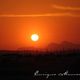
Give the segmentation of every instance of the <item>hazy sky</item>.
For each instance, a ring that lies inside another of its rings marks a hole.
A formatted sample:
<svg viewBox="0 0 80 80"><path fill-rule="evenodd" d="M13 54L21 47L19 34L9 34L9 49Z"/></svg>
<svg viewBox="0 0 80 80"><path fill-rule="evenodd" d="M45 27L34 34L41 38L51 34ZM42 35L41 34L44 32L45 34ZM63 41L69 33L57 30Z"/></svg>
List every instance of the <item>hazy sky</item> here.
<svg viewBox="0 0 80 80"><path fill-rule="evenodd" d="M34 46L44 46L50 43L54 42L59 43L63 41L68 41L80 44L80 0L0 0L0 49L15 49L20 47L36 45ZM30 40L30 35L34 33L35 33L39 34L40 38L40 40L38 42L34 43Z"/></svg>

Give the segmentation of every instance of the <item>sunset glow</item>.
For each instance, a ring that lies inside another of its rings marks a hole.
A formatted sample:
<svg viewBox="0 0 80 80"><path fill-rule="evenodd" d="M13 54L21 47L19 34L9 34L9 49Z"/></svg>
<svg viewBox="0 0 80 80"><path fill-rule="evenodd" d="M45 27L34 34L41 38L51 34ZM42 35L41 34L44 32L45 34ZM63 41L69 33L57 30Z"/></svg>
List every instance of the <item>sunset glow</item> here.
<svg viewBox="0 0 80 80"><path fill-rule="evenodd" d="M0 0L0 50L14 50L23 47L31 47L36 46L38 48L46 47L48 45L54 43L60 43L64 41L66 41L71 42L76 44L80 44L80 0Z"/></svg>
<svg viewBox="0 0 80 80"><path fill-rule="evenodd" d="M33 34L31 37L31 40L36 42L37 41L39 40L39 36L37 34Z"/></svg>

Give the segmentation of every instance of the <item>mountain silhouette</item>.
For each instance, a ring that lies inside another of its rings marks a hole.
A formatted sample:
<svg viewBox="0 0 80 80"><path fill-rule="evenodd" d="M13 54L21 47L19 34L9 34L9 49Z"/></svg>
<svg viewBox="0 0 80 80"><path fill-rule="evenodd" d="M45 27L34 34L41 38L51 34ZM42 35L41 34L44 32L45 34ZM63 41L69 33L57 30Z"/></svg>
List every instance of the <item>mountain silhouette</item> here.
<svg viewBox="0 0 80 80"><path fill-rule="evenodd" d="M51 52L56 51L60 51L67 50L65 51L72 50L80 50L80 45L79 44L71 43L73 42L64 41L59 44L57 43L53 43L47 44L49 45L44 48L40 48L30 47L22 47L17 49L19 50L23 50L36 51L53 51Z"/></svg>
<svg viewBox="0 0 80 80"><path fill-rule="evenodd" d="M78 50L79 49L80 51L80 45L79 44L75 44L71 42L65 41L61 42L60 44L52 43L47 46L47 48L49 51L53 51L58 50L56 51L65 50L75 50L73 49Z"/></svg>

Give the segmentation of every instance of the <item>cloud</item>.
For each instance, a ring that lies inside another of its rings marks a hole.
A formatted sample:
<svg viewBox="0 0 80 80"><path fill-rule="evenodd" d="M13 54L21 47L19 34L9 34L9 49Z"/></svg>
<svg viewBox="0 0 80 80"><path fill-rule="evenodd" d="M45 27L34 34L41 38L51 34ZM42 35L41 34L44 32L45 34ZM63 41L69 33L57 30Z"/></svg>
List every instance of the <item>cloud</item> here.
<svg viewBox="0 0 80 80"><path fill-rule="evenodd" d="M62 13L52 13L40 14L36 14L26 15L22 15L10 14L4 14L0 15L0 17L52 17L61 16L65 16L76 17L80 17L80 15L70 13L66 12Z"/></svg>
<svg viewBox="0 0 80 80"><path fill-rule="evenodd" d="M80 7L78 7L66 6L54 5L52 5L52 7L57 9L64 10L69 10L80 11Z"/></svg>

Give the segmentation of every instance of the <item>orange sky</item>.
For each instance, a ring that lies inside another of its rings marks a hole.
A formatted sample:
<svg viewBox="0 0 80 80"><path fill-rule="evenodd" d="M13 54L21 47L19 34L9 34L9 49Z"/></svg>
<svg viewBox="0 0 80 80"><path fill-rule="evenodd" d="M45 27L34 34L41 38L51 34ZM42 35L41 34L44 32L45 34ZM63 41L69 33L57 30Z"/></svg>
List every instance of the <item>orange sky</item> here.
<svg viewBox="0 0 80 80"><path fill-rule="evenodd" d="M22 47L27 47L35 45L36 46L44 46L50 43L54 42L59 43L63 41L68 41L80 44L80 1L78 0L0 0L0 49L14 49ZM30 40L30 36L34 33L36 33L40 35L40 40L38 42L34 43Z"/></svg>

